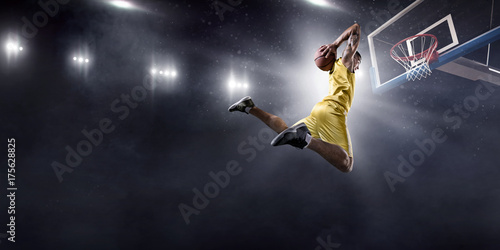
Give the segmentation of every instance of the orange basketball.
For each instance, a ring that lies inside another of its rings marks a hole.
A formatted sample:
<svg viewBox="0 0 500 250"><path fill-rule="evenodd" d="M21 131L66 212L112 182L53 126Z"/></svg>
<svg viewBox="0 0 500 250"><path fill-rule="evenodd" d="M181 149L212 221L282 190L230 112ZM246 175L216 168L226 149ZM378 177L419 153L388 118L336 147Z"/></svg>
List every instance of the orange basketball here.
<svg viewBox="0 0 500 250"><path fill-rule="evenodd" d="M322 53L322 51L320 47L316 52L314 56L314 60L316 65L319 69L323 71L327 71L331 70L335 61L336 57L336 55L331 55L327 58L324 57L326 56L321 55Z"/></svg>

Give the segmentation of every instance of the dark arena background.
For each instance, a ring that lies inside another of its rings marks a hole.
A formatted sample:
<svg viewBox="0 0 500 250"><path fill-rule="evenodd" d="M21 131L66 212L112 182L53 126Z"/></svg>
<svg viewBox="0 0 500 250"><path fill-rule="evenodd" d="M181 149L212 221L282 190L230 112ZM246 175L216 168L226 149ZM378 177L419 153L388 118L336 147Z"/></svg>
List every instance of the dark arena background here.
<svg viewBox="0 0 500 250"><path fill-rule="evenodd" d="M500 249L500 91L499 85L500 46L498 41L476 51L474 60L483 62L488 57L493 82L471 80L436 70L425 79L409 82L381 94L374 93L370 79L371 58L367 35L415 1L409 0L252 0L150 1L60 0L20 1L2 1L0 12L0 135L3 151L0 155L0 249L371 249ZM356 93L347 121L353 144L354 166L352 173L341 173L313 151L284 146L274 147L269 144L276 134L251 115L227 112L230 105L248 94L258 107L281 117L290 125L308 115L314 105L328 94L328 73L317 69L312 58L319 46L333 42L343 31L354 23L361 25L361 67L356 73ZM480 0L492 9L490 28L500 26L500 2ZM378 71L401 70L400 65L384 64ZM409 26L392 27L392 33L408 32ZM443 5L460 12L452 1L441 1ZM472 31L475 27L456 22L456 26ZM410 20L416 25L422 20L417 17Z"/></svg>

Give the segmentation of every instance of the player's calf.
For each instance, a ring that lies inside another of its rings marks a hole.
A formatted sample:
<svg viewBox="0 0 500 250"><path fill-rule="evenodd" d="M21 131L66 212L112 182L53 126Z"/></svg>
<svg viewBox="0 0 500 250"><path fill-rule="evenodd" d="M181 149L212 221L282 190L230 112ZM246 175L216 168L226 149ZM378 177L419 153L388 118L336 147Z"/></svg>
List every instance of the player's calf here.
<svg viewBox="0 0 500 250"><path fill-rule="evenodd" d="M350 157L344 149L338 145L329 143L318 139L313 138L308 146L308 148L314 151L320 155L332 165L342 172L347 173L351 172L353 167L353 162L352 157Z"/></svg>

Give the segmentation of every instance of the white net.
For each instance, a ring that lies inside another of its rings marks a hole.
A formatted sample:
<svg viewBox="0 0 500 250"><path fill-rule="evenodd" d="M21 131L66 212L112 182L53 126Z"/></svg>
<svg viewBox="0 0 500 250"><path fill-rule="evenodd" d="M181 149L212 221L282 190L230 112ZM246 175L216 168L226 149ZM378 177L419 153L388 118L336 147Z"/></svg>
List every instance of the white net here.
<svg viewBox="0 0 500 250"><path fill-rule="evenodd" d="M432 73L432 72L429 66L429 62L433 56L437 47L437 40L434 35L424 34L411 37L404 40L395 45L391 50L391 54L392 58L405 68L407 75L407 80L419 80L426 77Z"/></svg>

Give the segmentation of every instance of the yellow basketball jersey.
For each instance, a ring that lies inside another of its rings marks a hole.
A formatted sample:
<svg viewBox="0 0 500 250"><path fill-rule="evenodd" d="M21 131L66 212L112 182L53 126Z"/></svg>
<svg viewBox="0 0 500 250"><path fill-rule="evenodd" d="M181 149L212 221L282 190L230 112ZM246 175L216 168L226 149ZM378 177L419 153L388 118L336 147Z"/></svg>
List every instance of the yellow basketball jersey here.
<svg viewBox="0 0 500 250"><path fill-rule="evenodd" d="M329 72L329 94L322 101L334 101L345 108L346 113L348 112L351 106L354 95L355 79L355 74L353 73L343 65L341 58L338 58L335 62L332 68Z"/></svg>

